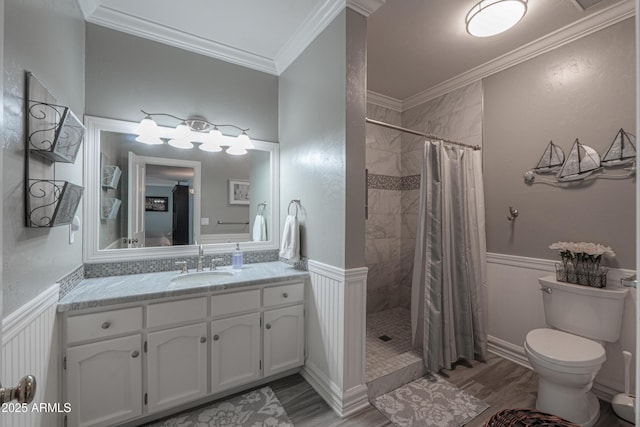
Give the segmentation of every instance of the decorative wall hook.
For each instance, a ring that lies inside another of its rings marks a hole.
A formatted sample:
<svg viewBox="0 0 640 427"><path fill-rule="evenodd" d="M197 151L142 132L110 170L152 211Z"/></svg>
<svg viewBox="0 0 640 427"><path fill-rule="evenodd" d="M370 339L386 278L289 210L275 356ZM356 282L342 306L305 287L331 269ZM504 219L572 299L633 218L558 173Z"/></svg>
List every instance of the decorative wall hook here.
<svg viewBox="0 0 640 427"><path fill-rule="evenodd" d="M514 221L519 215L519 211L515 208L513 206L509 206L509 214L506 218L510 221Z"/></svg>

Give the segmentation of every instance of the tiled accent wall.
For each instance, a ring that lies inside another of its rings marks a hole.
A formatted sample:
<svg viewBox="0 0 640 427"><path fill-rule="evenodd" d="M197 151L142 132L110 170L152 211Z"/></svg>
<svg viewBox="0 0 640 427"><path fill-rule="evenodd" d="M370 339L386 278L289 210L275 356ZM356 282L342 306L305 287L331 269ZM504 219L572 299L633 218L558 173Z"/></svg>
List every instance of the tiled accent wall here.
<svg viewBox="0 0 640 427"><path fill-rule="evenodd" d="M85 275L84 265L81 265L73 271L62 278L58 280L59 288L59 299L63 298L66 295L70 292L84 279Z"/></svg>
<svg viewBox="0 0 640 427"><path fill-rule="evenodd" d="M417 106L402 113L402 126L419 131L434 134L466 144L482 146L482 82L479 81ZM425 138L408 134L402 134L401 170L403 179L401 197L401 233L400 306L410 307L412 273L415 248L415 239L418 221L420 177Z"/></svg>
<svg viewBox="0 0 640 427"><path fill-rule="evenodd" d="M196 268L197 256L191 256L189 257L159 258L146 260L114 262L109 263L89 264L84 264L84 274L86 278L104 277L129 274L137 274L164 271L176 270L175 262L186 260L189 269ZM277 249L271 251L252 251L244 252L244 263L247 264L263 262L279 261ZM212 258L222 258L222 261L217 262L218 266L231 265L231 259L232 253L206 255L203 264L206 266L210 266Z"/></svg>
<svg viewBox="0 0 640 427"><path fill-rule="evenodd" d="M373 174L369 173L367 177L367 189L392 190L396 191L401 190L402 184L402 178L395 176Z"/></svg>

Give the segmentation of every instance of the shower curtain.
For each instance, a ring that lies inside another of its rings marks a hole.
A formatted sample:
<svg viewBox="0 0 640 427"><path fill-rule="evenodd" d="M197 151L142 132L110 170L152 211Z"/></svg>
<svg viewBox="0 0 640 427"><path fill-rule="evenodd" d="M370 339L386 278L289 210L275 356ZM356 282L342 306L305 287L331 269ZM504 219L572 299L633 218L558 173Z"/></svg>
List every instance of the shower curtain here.
<svg viewBox="0 0 640 427"><path fill-rule="evenodd" d="M421 181L420 207L416 241L412 287L412 330L414 347L422 347L425 366L435 373L442 368L451 369L451 364L460 359L484 359L487 349L486 256L484 201L480 151L427 141L425 145Z"/></svg>

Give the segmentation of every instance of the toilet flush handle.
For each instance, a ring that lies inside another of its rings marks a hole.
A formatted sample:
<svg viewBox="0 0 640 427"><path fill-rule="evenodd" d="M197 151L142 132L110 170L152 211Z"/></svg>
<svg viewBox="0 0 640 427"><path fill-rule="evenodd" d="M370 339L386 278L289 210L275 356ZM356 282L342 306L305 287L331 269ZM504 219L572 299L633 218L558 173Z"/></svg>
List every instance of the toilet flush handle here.
<svg viewBox="0 0 640 427"><path fill-rule="evenodd" d="M540 288L540 291L550 294L552 294L552 289L549 287L542 287L544 288Z"/></svg>

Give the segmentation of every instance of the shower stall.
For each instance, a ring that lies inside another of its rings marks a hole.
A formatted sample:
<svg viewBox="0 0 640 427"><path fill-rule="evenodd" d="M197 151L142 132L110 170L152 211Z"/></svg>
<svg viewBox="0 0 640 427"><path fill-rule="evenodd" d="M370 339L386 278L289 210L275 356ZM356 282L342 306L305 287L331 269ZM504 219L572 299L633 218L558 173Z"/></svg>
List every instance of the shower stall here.
<svg viewBox="0 0 640 427"><path fill-rule="evenodd" d="M419 220L420 183L425 137L369 123L366 127L366 164L368 171L368 217L366 223L366 262L369 269L367 288L366 378L370 397L385 393L426 373L421 347L414 348L412 341L411 304L413 267ZM470 145L482 145L482 91L481 82L477 82L403 111L369 102L367 106L367 118L423 132L433 133Z"/></svg>

